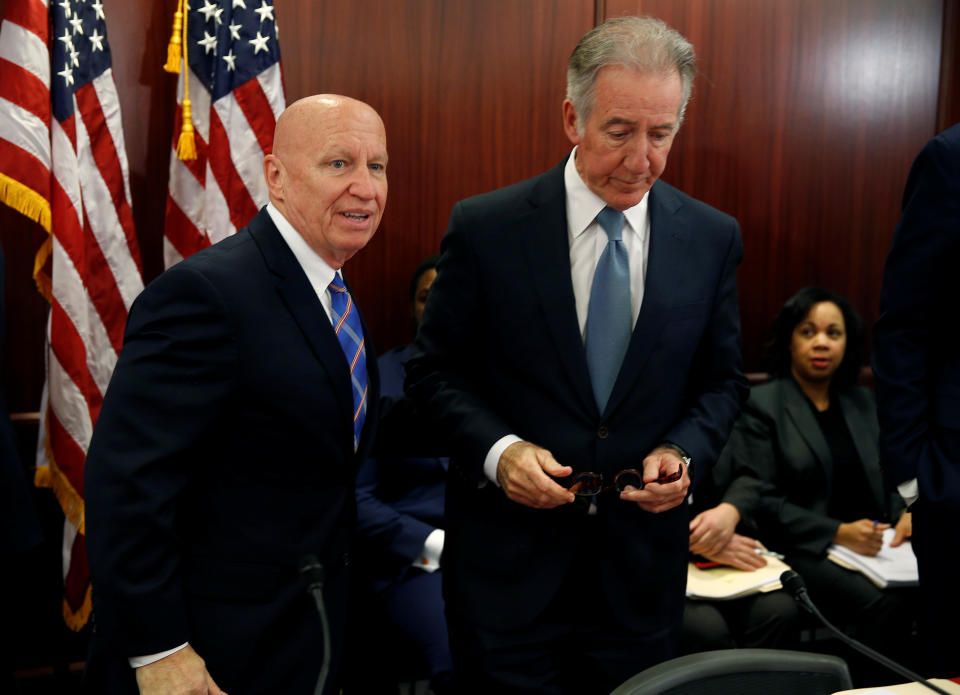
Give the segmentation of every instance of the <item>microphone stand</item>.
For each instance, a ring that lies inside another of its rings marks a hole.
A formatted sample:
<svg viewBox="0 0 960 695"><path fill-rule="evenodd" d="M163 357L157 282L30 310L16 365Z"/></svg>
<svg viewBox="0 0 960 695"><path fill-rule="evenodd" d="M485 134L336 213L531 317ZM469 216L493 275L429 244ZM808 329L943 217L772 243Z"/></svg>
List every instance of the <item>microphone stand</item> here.
<svg viewBox="0 0 960 695"><path fill-rule="evenodd" d="M919 675L879 653L846 634L826 619L810 598L802 578L799 574L792 570L787 570L781 576L781 584L801 606L816 617L831 632L851 647L910 681L919 683L932 690L943 695L949 695L946 691L934 685Z"/></svg>
<svg viewBox="0 0 960 695"><path fill-rule="evenodd" d="M323 645L323 658L321 668L315 690L315 695L322 695L329 672L331 659L331 653L329 625L322 592L325 575L324 569L316 555L311 554L303 556L300 561L299 571L306 588L313 598L321 621Z"/></svg>

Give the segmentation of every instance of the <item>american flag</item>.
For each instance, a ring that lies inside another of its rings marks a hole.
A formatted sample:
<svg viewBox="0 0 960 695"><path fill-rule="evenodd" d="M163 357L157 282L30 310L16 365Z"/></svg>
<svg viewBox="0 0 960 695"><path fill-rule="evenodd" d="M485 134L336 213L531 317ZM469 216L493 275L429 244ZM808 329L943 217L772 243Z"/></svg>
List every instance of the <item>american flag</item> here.
<svg viewBox="0 0 960 695"><path fill-rule="evenodd" d="M81 629L90 613L90 591L84 541L83 468L90 437L121 346L127 311L143 287L141 262L130 205L129 174L102 0L8 0L0 35L0 199L38 221L49 234L36 259L35 279L51 305L48 322L47 371L35 484L52 487L65 513L64 554L64 617L70 628Z"/></svg>
<svg viewBox="0 0 960 695"><path fill-rule="evenodd" d="M269 199L262 171L263 156L271 152L275 122L285 106L274 4L265 0L192 0L187 19L190 99L196 136L197 159L184 161L177 158L176 145L182 122L179 108L177 112L171 155L164 241L165 268L230 235L246 224ZM181 69L177 100L183 101L184 75Z"/></svg>

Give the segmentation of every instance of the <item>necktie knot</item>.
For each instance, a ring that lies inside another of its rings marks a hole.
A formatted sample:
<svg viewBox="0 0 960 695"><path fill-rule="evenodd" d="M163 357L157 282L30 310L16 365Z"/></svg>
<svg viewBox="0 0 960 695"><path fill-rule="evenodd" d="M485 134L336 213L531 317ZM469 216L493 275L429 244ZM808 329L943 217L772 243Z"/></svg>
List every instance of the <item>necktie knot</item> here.
<svg viewBox="0 0 960 695"><path fill-rule="evenodd" d="M332 292L345 293L347 292L346 288L339 271L336 271L334 279L330 282L329 288Z"/></svg>
<svg viewBox="0 0 960 695"><path fill-rule="evenodd" d="M623 212L613 209L606 205L597 216L597 220L607 235L609 241L620 241L622 238L622 231L624 220L624 216Z"/></svg>

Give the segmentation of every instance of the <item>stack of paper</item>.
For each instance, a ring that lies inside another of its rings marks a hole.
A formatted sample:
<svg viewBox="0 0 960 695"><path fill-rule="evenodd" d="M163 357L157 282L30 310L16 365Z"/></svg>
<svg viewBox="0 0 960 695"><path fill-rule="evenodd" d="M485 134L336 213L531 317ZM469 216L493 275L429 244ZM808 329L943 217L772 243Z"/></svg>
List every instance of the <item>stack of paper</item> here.
<svg viewBox="0 0 960 695"><path fill-rule="evenodd" d="M703 599L718 600L739 598L757 592L781 589L779 578L783 572L791 568L781 560L772 556L766 556L767 566L751 571L746 571L727 566L699 570L693 563L689 563L686 595L693 599Z"/></svg>
<svg viewBox="0 0 960 695"><path fill-rule="evenodd" d="M838 564L852 570L859 571L880 588L907 586L914 586L918 584L918 571L916 559L909 540L896 547L889 546L896 531L891 527L883 532L883 546L879 554L872 557L859 554L845 547L833 545L828 549L828 557Z"/></svg>

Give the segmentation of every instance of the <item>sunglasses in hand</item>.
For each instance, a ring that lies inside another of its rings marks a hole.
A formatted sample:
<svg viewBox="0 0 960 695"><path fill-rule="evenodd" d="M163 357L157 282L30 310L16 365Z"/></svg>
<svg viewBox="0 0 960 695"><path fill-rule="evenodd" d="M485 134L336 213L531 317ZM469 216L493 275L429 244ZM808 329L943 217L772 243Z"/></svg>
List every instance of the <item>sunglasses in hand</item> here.
<svg viewBox="0 0 960 695"><path fill-rule="evenodd" d="M568 481L562 480L558 481L577 496L594 496L604 492L612 491L621 492L628 486L641 490L646 486L642 471L634 469L625 469L616 474L611 485L605 485L602 474L594 472L583 472L573 475ZM653 482L660 484L674 483L682 478L682 466L678 466L677 470L673 473L662 475Z"/></svg>

